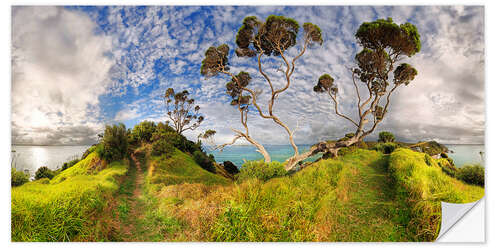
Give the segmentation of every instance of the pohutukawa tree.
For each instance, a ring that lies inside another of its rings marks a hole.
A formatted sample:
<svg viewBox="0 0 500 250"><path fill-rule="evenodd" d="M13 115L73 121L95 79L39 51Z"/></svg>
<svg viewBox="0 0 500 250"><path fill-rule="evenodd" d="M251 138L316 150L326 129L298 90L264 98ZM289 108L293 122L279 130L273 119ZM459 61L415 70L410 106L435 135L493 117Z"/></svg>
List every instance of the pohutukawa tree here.
<svg viewBox="0 0 500 250"><path fill-rule="evenodd" d="M187 90L180 92L176 93L172 88L168 88L165 93L164 98L165 103L168 117L172 122L177 133L181 134L187 130L193 130L199 127L202 122L203 122L204 118L203 116L199 114L200 107L198 105L194 105L194 99L188 97L189 93Z"/></svg>
<svg viewBox="0 0 500 250"><path fill-rule="evenodd" d="M339 149L357 143L374 131L377 126L386 116L389 106L392 93L402 86L406 86L417 76L417 70L407 63L396 64L403 59L412 56L419 52L421 47L419 34L417 29L412 23L397 25L389 17L387 20L381 19L371 22L365 22L358 29L355 35L358 43L363 49L355 57L356 66L351 69L352 83L357 96L356 101L358 117L350 117L340 112L338 107L339 101L339 87L331 76L327 74L321 76L313 89L316 93L327 93L333 102L335 114L353 124L356 130L353 136L346 140L330 143L321 143L312 148L310 152L306 153L303 158L315 151L331 152L335 157ZM367 97L363 98L360 93L360 88L366 88Z"/></svg>
<svg viewBox="0 0 500 250"><path fill-rule="evenodd" d="M299 152L294 140L294 133L274 112L274 106L278 96L289 88L292 82L292 76L295 70L297 60L302 56L311 45L316 44L321 45L323 41L320 28L312 23L303 23L302 28L301 39L302 43L296 55L290 56L287 52L296 45L299 35L300 26L295 20L281 16L270 15L264 23L253 16L246 17L236 36L236 46L235 52L238 57L246 57L253 61L258 68L260 74L265 80L268 86L269 97L267 110L262 108L257 101L260 91L250 85L252 78L248 72L231 73L228 62L229 46L225 44L215 47L210 47L206 52L201 68L201 74L207 77L216 76L220 73L227 75L231 80L226 85L227 93L231 98L231 105L237 107L240 113L240 122L246 130L244 131L233 129L235 136L231 142L221 145L220 148L233 144L239 139L243 138L256 147L259 152L263 155L266 162L270 162L271 158L264 147L250 136L247 123L248 111L256 111L261 118L271 120L283 128L288 136L290 143L294 150L294 155L287 161L287 165L296 165ZM285 69L278 70L284 74L282 84L274 83L266 72L262 63L263 56L277 58L279 66L286 65Z"/></svg>

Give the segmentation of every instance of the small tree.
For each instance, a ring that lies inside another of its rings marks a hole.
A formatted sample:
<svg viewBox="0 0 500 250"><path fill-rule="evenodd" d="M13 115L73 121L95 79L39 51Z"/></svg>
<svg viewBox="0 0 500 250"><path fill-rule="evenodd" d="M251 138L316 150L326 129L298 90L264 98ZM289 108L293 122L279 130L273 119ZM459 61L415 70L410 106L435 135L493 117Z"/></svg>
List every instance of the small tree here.
<svg viewBox="0 0 500 250"><path fill-rule="evenodd" d="M395 141L395 137L392 133L385 131L379 133L379 137L378 141L381 142L385 143L388 142L393 142Z"/></svg>
<svg viewBox="0 0 500 250"><path fill-rule="evenodd" d="M111 126L107 125L106 126L101 143L101 145L97 149L99 156L109 162L115 161L116 160L120 160L124 158L127 152L128 148L128 144L127 131L124 124L121 123L117 125L116 124Z"/></svg>
<svg viewBox="0 0 500 250"><path fill-rule="evenodd" d="M181 134L187 130L193 130L199 127L202 122L203 122L204 118L203 116L199 114L200 107L198 105L194 105L194 99L188 97L189 93L187 90L180 92L176 93L172 88L168 88L165 93L164 98L167 111L168 118L172 121L174 126L177 133Z"/></svg>
<svg viewBox="0 0 500 250"><path fill-rule="evenodd" d="M269 15L265 22L260 21L257 17L253 16L246 17L236 36L236 56L241 57L255 58L254 62L258 67L259 72L264 78L269 86L269 98L267 111L262 109L257 101L260 91L250 87L252 78L249 73L241 71L237 74L231 73L228 64L229 46L225 44L215 47L210 47L206 52L201 68L201 74L207 77L215 76L221 73L227 75L232 79L226 85L227 94L231 97L230 104L238 108L240 115L240 121L246 131L232 129L236 134L231 143L221 144L220 148L233 144L239 139L243 138L256 147L264 157L265 162L270 162L271 158L265 148L250 135L247 123L247 116L250 109L255 109L262 118L272 120L284 129L294 150L294 154L288 161L288 166L296 163L296 157L300 154L294 140L294 133L274 112L274 105L279 95L287 90L290 86L297 61L313 43L322 44L323 40L319 27L310 23L304 23L302 37L303 44L296 55L291 59L284 55L288 50L296 45L300 27L298 23L293 19L281 16ZM262 56L278 57L279 65L286 65L285 69L279 69L283 74L285 85L280 87L275 84L264 70L262 63Z"/></svg>
<svg viewBox="0 0 500 250"><path fill-rule="evenodd" d="M39 168L38 168L35 174L35 180L38 180L44 178L52 179L54 176L54 171L50 170L47 166L43 166Z"/></svg>
<svg viewBox="0 0 500 250"><path fill-rule="evenodd" d="M363 49L355 57L356 66L351 69L352 83L356 92L357 100L356 104L358 118L350 117L340 112L338 108L339 98L339 87L334 83L334 79L328 74L323 74L313 88L314 92L328 94L334 104L335 114L353 124L356 129L353 136L347 140L339 141L332 143L323 142L318 144L299 158L305 158L318 152L329 152L336 156L339 149L357 143L373 132L379 123L383 120L387 113L392 93L399 87L408 85L417 75L417 70L407 63L396 64L405 57L410 57L419 52L421 47L419 34L417 29L412 23L397 25L389 17L387 20L381 19L371 22L365 22L358 29L355 35L358 43ZM365 87L368 93L366 99L362 98L358 84ZM392 86L388 79L392 76Z"/></svg>
<svg viewBox="0 0 500 250"><path fill-rule="evenodd" d="M153 134L156 130L156 126L154 122L150 121L142 121L142 122L134 126L134 127L131 132L131 133L135 140L146 142L151 142L152 136Z"/></svg>

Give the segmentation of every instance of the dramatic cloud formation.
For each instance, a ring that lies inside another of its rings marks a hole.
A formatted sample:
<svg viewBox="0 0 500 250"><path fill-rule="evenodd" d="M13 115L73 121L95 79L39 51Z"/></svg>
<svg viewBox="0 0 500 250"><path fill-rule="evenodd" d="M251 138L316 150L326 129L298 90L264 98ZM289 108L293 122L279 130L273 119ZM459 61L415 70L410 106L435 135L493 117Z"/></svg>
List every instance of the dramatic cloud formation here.
<svg viewBox="0 0 500 250"><path fill-rule="evenodd" d="M82 13L54 7L14 7L12 17L12 137L13 143L35 144L87 144L95 141L97 132L102 129L102 125L99 121L99 96L105 93L107 86L108 73L113 63L105 54L111 47L111 40L105 36L95 36L94 31L96 26L89 17Z"/></svg>
<svg viewBox="0 0 500 250"><path fill-rule="evenodd" d="M235 35L245 16L252 15L265 19L269 14L285 15L296 19L299 23L313 22L323 30L324 44L310 49L298 62L291 87L279 97L275 112L291 129L297 127L296 142L303 144L314 143L319 140L337 138L355 129L350 124L334 115L332 101L325 95L318 95L311 91L319 76L329 72L340 86L341 111L354 117L354 92L347 67L352 66L354 56L359 50L353 34L362 22L391 17L398 23L411 22L417 26L421 35L422 52L407 60L419 71L417 78L408 86L400 89L393 97L390 112L375 133L389 129L401 140L410 141L434 139L446 143L484 143L484 9L480 7L448 7L444 6L416 7L357 6L277 7L197 7L188 7L132 7L32 8L18 7L13 10L13 52L12 135L13 143L34 143L63 144L90 143L105 123L123 122L129 127L144 119L156 121L165 120L164 109L161 97L168 86L177 91L187 89L196 99L207 119L198 130L188 133L188 137L194 138L202 131L209 128L217 130L216 143L226 142L232 138L231 127L239 128L239 112L229 105L224 86L229 79L225 77L205 79L198 72L207 47L228 43L234 56ZM269 120L264 120L254 113L250 113L249 120L251 134L264 144L287 144L287 137L282 128ZM254 77L252 88L264 90L258 101L266 107L269 88L255 66L255 61L231 56L230 63L232 72L247 71ZM264 59L265 70L279 87L285 82L276 59ZM297 47L288 52L288 57L297 54Z"/></svg>

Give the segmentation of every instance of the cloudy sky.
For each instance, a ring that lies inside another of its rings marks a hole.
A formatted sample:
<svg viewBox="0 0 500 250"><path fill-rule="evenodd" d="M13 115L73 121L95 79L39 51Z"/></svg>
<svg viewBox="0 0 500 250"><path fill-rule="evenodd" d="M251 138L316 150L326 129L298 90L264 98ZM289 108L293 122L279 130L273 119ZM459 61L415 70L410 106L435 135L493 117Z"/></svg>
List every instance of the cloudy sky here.
<svg viewBox="0 0 500 250"><path fill-rule="evenodd" d="M225 93L225 84L229 79L223 76L206 79L200 75L200 65L207 48L225 43L231 47L230 69L236 73L242 70L250 72L254 78L252 88L264 90L258 101L266 104L268 86L258 72L254 59L237 58L234 54L235 35L245 16L254 15L263 20L270 14L283 15L296 19L299 23L310 22L317 24L323 31L323 46L314 46L298 61L291 87L280 96L275 107L275 114L292 128L298 127L295 135L297 144L307 144L326 139L334 139L354 130L353 125L334 115L333 105L328 96L316 94L311 90L320 75L328 73L334 77L340 88L340 111L347 114L354 114L355 97L347 67L352 66L354 55L360 51L353 34L362 22L391 17L397 23L411 22L416 25L421 35L422 52L404 61L412 64L420 73L409 86L398 88L391 101L390 111L374 134L385 130L392 131L401 141L435 140L445 143L483 143L485 122L484 107L484 8L471 6L393 7L334 6L308 7L218 7L12 7L12 144L82 145L95 143L105 124L122 122L131 127L142 120L165 121L166 117L161 96L169 86L178 91L186 89L193 95L207 119L198 130L186 133L191 138L208 128L217 130L215 141L220 144L233 138L230 128L240 128L238 111L229 105L229 98ZM270 120L264 120L252 112L249 117L250 133L263 144L287 144L286 132ZM283 86L285 82L277 60L265 59L266 70L276 85ZM298 47L289 51L288 56L296 55Z"/></svg>

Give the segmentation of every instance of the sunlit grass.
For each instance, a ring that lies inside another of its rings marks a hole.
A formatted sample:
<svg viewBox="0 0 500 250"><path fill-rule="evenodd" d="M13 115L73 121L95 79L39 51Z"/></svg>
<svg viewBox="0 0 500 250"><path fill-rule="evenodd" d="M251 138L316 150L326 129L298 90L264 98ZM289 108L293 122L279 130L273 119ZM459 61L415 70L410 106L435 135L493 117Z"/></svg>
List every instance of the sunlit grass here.
<svg viewBox="0 0 500 250"><path fill-rule="evenodd" d="M85 240L96 230L92 226L93 221L89 219L94 216L105 207L112 192L117 190L119 186L115 177L123 175L127 172L127 162L114 162L108 165L105 169L90 175L86 173L89 163L97 158L94 152L84 160L63 172L51 181L44 179L29 183L19 187L12 188L12 206L11 235L13 241L62 241Z"/></svg>
<svg viewBox="0 0 500 250"><path fill-rule="evenodd" d="M389 171L396 181L396 185L399 199L407 203L412 210L411 218L409 222L409 228L416 236L416 240L434 240L439 233L439 228L441 216L441 209L440 202L459 203L467 203L479 200L484 196L484 189L478 186L469 185L449 176L438 166L437 162L426 154L400 148L390 155L389 164Z"/></svg>

